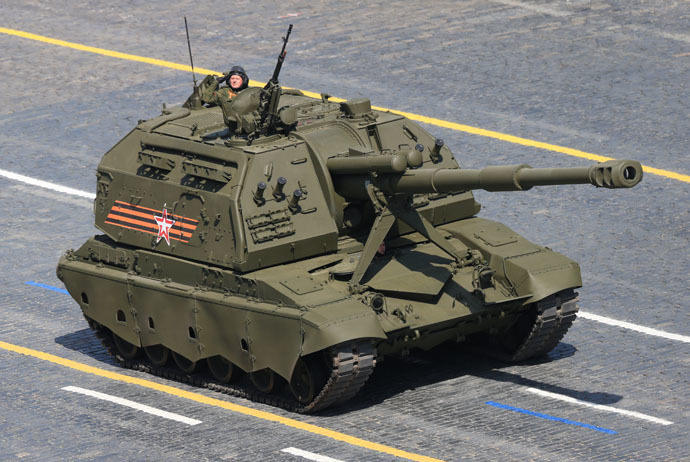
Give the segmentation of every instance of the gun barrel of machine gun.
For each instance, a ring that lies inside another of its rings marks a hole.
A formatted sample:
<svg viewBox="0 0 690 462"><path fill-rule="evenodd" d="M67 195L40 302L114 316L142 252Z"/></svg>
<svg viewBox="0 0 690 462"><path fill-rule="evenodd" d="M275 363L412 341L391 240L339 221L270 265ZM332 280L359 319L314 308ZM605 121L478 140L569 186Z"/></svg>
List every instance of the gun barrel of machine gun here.
<svg viewBox="0 0 690 462"><path fill-rule="evenodd" d="M293 25L290 24L286 35L283 39L283 45L271 79L267 82L262 91L260 104L261 124L260 133L269 133L273 128L277 120L278 108L281 90L278 79L286 54L286 47Z"/></svg>
<svg viewBox="0 0 690 462"><path fill-rule="evenodd" d="M280 53L278 57L278 60L271 79L270 82L274 84L278 84L278 79L286 54L286 46L288 42L293 26L293 24L290 24L285 37L283 37L283 45Z"/></svg>

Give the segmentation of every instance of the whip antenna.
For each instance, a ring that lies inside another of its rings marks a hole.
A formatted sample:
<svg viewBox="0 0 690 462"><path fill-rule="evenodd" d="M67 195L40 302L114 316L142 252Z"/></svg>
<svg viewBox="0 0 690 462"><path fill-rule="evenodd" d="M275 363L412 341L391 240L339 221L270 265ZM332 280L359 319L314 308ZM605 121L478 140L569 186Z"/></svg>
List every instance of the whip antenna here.
<svg viewBox="0 0 690 462"><path fill-rule="evenodd" d="M190 59L191 67L193 75L193 79L194 87L196 88L197 86L194 69L193 59L192 54L190 41L187 22L186 16L184 16L185 27L187 40Z"/></svg>

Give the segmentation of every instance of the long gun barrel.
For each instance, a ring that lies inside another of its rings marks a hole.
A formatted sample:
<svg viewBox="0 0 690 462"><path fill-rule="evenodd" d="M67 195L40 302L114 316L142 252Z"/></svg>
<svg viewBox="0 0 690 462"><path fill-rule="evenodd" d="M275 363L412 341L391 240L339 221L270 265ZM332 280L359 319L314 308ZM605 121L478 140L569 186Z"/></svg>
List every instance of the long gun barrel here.
<svg viewBox="0 0 690 462"><path fill-rule="evenodd" d="M447 193L481 189L489 191L524 191L536 186L575 184L591 184L597 187L614 188L631 188L642 180L642 167L639 162L630 160L613 160L587 167L563 168L533 168L525 164L518 165L492 166L481 169L420 168L391 174L389 170L372 169L383 173L374 176L354 175L344 174L349 160L349 171L353 172L364 163L362 158L341 159L336 162L328 162L327 166L334 177L335 190L344 197L363 198L367 197L366 184L370 183L379 188L384 194Z"/></svg>
<svg viewBox="0 0 690 462"><path fill-rule="evenodd" d="M294 25L290 24L286 35L283 39L283 45L280 53L278 59L271 81L272 83L277 84L279 75L284 61L286 56L286 46L293 26Z"/></svg>
<svg viewBox="0 0 690 462"><path fill-rule="evenodd" d="M271 79L267 82L262 91L260 98L259 108L261 121L256 134L260 133L268 134L274 128L277 118L279 101L281 94L281 89L278 78L286 55L286 47L293 25L290 24L285 37L283 37L283 45ZM250 143L253 138L250 137Z"/></svg>

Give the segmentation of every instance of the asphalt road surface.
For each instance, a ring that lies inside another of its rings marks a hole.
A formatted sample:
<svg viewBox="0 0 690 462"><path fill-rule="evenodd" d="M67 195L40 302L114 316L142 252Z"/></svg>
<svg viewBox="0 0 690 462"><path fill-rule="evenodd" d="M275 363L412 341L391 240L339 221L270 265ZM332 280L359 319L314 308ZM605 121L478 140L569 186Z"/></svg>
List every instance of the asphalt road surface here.
<svg viewBox="0 0 690 462"><path fill-rule="evenodd" d="M238 2L88 2L85 6L60 0L8 2L0 4L0 283L0 460L341 460L688 460L690 424L690 257L690 90L690 3L679 1L546 1L526 0L405 2L268 1ZM347 405L308 417L121 368L109 359L54 274L58 257L94 234L92 200L66 188L95 193L95 170L101 156L141 119L157 115L163 104L181 104L191 92L192 74L159 62L136 60L131 55L188 65L183 16L187 15L196 67L220 71L242 64L253 79L264 82L270 77L287 23L295 25L281 79L283 85L349 98L368 96L373 104L455 123L447 129L431 119L424 127L447 143L463 167L524 163L539 167L591 165L593 156L637 159L647 167L643 182L631 190L600 190L589 187L564 186L518 193L477 193L484 217L499 220L531 240L563 253L582 264L584 286L580 291L581 315L561 344L544 360L510 366L451 348L382 362L364 389ZM64 188L49 189L31 179L52 182Z"/></svg>

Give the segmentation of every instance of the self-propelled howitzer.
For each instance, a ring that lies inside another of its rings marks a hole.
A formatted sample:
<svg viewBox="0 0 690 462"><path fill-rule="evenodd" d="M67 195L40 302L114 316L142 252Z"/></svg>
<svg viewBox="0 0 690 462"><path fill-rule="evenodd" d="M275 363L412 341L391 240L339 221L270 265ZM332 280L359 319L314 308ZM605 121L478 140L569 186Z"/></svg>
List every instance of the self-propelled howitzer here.
<svg viewBox="0 0 690 462"><path fill-rule="evenodd" d="M578 264L560 254L532 243L500 223L477 217L480 208L471 191L479 188L491 191L524 190L537 185L588 183L604 187L631 187L641 180L642 168L634 161L611 161L584 168L534 170L524 165L493 167L477 170L460 169L449 148L411 120L395 113L372 110L369 100L361 98L340 103L307 97L296 91L280 90L277 117L269 127L262 122L260 89L246 89L225 106L166 108L160 116L141 122L105 155L98 167L94 222L101 233L61 258L56 272L113 355L125 366L191 382L303 412L312 412L351 399L369 378L380 356L427 350L447 341L471 343L504 360L517 361L548 353L557 344L576 317L576 289L582 285Z"/></svg>

